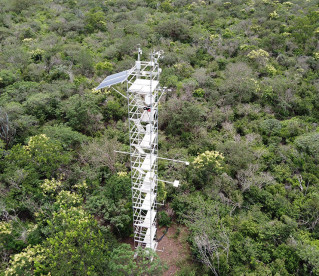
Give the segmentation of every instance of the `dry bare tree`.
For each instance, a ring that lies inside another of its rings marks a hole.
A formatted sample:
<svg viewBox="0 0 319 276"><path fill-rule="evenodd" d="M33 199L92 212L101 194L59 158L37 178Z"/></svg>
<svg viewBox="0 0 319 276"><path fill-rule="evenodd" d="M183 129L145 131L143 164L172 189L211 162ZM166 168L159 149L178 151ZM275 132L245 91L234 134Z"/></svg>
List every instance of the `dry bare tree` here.
<svg viewBox="0 0 319 276"><path fill-rule="evenodd" d="M15 133L15 130L10 123L8 114L2 109L0 107L0 139L2 139L3 140L5 144L5 148L8 149L9 145L12 141L14 137Z"/></svg>
<svg viewBox="0 0 319 276"><path fill-rule="evenodd" d="M195 204L197 206L192 206L192 210L185 216L187 225L193 234L194 239L194 243L196 246L200 256L200 261L208 267L209 267L215 276L218 276L219 271L220 259L222 255L228 260L228 258L230 247L230 242L229 235L221 220L220 207L218 203L216 202L205 203L200 197Z"/></svg>

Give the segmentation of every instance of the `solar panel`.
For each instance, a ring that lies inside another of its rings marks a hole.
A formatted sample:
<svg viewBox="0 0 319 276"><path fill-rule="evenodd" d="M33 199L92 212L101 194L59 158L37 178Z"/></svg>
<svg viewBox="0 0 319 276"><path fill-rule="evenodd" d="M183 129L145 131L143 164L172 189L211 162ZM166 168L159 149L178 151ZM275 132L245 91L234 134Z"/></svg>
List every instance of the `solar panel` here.
<svg viewBox="0 0 319 276"><path fill-rule="evenodd" d="M100 83L98 87L95 88L96 90L111 86L120 83L122 83L127 80L128 76L131 74L132 70L133 69L124 71L108 76Z"/></svg>

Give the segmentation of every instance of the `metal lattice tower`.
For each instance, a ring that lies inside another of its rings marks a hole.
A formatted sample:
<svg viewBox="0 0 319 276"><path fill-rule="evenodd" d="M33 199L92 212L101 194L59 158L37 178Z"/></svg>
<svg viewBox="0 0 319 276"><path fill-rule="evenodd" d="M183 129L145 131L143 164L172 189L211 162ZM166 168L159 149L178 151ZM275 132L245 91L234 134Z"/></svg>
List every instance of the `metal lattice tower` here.
<svg viewBox="0 0 319 276"><path fill-rule="evenodd" d="M116 84L126 82L127 86L128 113L129 123L130 147L132 194L133 216L134 238L135 247L141 246L155 250L157 246L156 237L156 217L157 213L156 208L157 204L156 200L158 177L158 103L160 96L164 93L164 89L160 88L159 83L159 76L161 72L158 62L162 52L153 52L150 56L150 61L140 61L141 50L138 48L138 59L132 69L109 76L95 89L100 89L112 86ZM123 96L120 92L116 90Z"/></svg>
<svg viewBox="0 0 319 276"><path fill-rule="evenodd" d="M161 71L158 64L158 59L161 53L152 53L150 62L144 62L139 59L136 63L136 69L127 82L128 113L129 119L130 148L132 192L133 214L134 240L136 246L142 246L156 250L157 244L155 239L156 235L156 213L157 176L158 166L157 162L158 152L158 102L160 89L159 84L159 76Z"/></svg>
<svg viewBox="0 0 319 276"><path fill-rule="evenodd" d="M151 53L150 57L150 61L140 61L140 57L142 53L141 49L138 49L138 59L133 68L107 77L102 82L96 89L101 89L111 87L127 99L128 103L129 134L130 136L130 152L118 152L130 155L131 167L132 198L133 212L134 242L135 247L151 248L155 251L157 247L156 234L157 230L156 223L158 202L157 201L158 173L158 159L163 159L188 164L188 162L158 157L158 106L160 98L164 94L166 89L159 86L159 79L161 71L159 67L158 61L162 53L161 51ZM126 82L127 86L126 96L113 87L114 85ZM179 181L170 182L161 180L161 181L173 184L176 188L179 184Z"/></svg>

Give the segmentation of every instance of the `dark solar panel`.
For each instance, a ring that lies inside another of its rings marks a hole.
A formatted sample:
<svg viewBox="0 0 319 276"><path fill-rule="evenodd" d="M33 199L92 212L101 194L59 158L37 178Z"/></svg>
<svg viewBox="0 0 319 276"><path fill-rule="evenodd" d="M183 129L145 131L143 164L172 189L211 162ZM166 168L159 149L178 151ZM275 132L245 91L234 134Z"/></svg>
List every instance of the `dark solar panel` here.
<svg viewBox="0 0 319 276"><path fill-rule="evenodd" d="M128 70L121 72L111 75L107 77L100 83L98 87L96 87L97 90L100 89L107 87L109 87L116 84L121 83L122 83L127 80L127 79L131 72L131 70Z"/></svg>

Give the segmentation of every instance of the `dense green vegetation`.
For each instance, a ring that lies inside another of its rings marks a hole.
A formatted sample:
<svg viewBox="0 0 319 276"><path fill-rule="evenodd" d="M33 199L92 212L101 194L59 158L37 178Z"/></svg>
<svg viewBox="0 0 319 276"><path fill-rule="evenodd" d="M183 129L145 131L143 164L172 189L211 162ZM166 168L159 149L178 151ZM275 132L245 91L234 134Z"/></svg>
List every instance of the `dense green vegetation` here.
<svg viewBox="0 0 319 276"><path fill-rule="evenodd" d="M116 156L114 149L127 150L129 141L126 117L126 101L118 95L92 93L92 89L108 74L127 69L135 62L137 43L142 45L145 60L152 48L164 49L162 84L173 89L161 103L159 148L162 156L191 161L188 169L163 162L159 164L161 177L181 179L181 188L162 187L162 198L167 197L170 211L161 210L160 223L170 225L173 220L188 227L192 262L180 271L179 275L319 275L319 44L319 6L316 0L236 0L232 1L216 0L207 1L155 0L1 0L0 5L0 275L99 275L160 275L164 267L155 255L153 263L141 253L137 259L133 259L133 250L119 242L132 234L131 217L130 180L127 156Z"/></svg>

